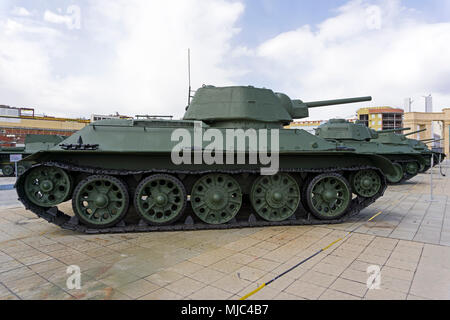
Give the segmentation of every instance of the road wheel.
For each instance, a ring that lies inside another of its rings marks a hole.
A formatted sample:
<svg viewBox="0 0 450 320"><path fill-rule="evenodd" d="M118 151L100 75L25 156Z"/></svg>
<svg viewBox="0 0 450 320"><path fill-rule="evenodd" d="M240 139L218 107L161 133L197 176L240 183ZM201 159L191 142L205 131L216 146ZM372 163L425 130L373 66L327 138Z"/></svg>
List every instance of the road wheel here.
<svg viewBox="0 0 450 320"><path fill-rule="evenodd" d="M81 181L74 190L72 201L72 205L74 212L82 223L93 228L100 229L110 227L115 225L121 221L127 213L129 205L129 197L127 187L122 181L114 177L106 175L93 175Z"/></svg>
<svg viewBox="0 0 450 320"><path fill-rule="evenodd" d="M210 224L225 224L234 218L241 208L242 202L242 192L240 186L232 176L224 174L210 174L200 178L193 186L190 199L194 213L204 222Z"/></svg>
<svg viewBox="0 0 450 320"><path fill-rule="evenodd" d="M69 176L63 169L52 167L41 166L30 170L27 174L24 184L24 191L29 200L35 204L42 207L52 207L65 201L66 197L70 194L71 188L71 181Z"/></svg>
<svg viewBox="0 0 450 320"><path fill-rule="evenodd" d="M312 179L307 188L305 197L312 214L320 220L329 220L338 219L346 213L351 203L352 198L352 194L350 186L347 180L341 174L333 173L324 173L326 174L321 174Z"/></svg>
<svg viewBox="0 0 450 320"><path fill-rule="evenodd" d="M298 208L300 201L300 189L295 179L288 174L282 173L271 176L260 176L254 183L251 190L250 199L253 207L257 214L265 220L270 221L277 222L285 220L292 216Z"/></svg>
<svg viewBox="0 0 450 320"><path fill-rule="evenodd" d="M353 192L362 197L370 198L376 195L380 190L382 186L381 178L377 172L373 170L361 170L353 173L350 180Z"/></svg>
<svg viewBox="0 0 450 320"><path fill-rule="evenodd" d="M146 178L140 183L136 189L134 200L135 207L139 215L147 222L152 225L167 225L173 223L181 217L186 207L187 197L185 188L180 180L172 176L164 174L156 174Z"/></svg>

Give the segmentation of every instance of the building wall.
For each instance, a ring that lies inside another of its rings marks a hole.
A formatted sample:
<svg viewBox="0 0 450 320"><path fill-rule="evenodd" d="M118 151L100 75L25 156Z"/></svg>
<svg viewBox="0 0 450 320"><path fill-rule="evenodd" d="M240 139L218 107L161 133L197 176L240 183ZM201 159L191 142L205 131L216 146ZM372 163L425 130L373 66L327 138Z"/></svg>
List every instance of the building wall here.
<svg viewBox="0 0 450 320"><path fill-rule="evenodd" d="M367 125L371 128L375 130L380 130L393 128L402 127L402 116L404 112L402 109L397 109L389 107L371 107L369 108L362 108L357 111L357 115L358 119L362 120L362 116L367 117ZM392 118L396 114L396 119L389 120L386 118Z"/></svg>
<svg viewBox="0 0 450 320"><path fill-rule="evenodd" d="M29 117L17 117L1 116L0 114L0 140L4 140L9 137L14 137L13 140L18 144L23 144L27 134L41 134L56 135L69 136L81 129L90 123L90 120L66 119L61 118Z"/></svg>
<svg viewBox="0 0 450 320"><path fill-rule="evenodd" d="M14 117L8 118L4 117L0 117L0 128L8 127L9 128L27 128L42 129L61 130L76 131L81 129L91 122L89 120L81 122L82 121L59 120L55 118L55 120L38 119L28 118L18 118Z"/></svg>
<svg viewBox="0 0 450 320"><path fill-rule="evenodd" d="M406 132L406 133L424 129L428 130L409 137L419 140L433 138L433 122L437 121L441 122L443 130L440 134L444 140L440 142L445 151L445 153L449 158L450 154L450 109L448 108L440 112L427 113L425 112L416 112L406 113L404 117L404 126L412 129Z"/></svg>
<svg viewBox="0 0 450 320"><path fill-rule="evenodd" d="M0 130L0 141L9 141L13 142L12 145L17 144L19 145L24 144L26 135L30 134L49 135L59 135L68 137L77 131L70 130L54 130L44 129L22 128L8 128L2 127ZM2 146L8 146L7 142L2 144Z"/></svg>

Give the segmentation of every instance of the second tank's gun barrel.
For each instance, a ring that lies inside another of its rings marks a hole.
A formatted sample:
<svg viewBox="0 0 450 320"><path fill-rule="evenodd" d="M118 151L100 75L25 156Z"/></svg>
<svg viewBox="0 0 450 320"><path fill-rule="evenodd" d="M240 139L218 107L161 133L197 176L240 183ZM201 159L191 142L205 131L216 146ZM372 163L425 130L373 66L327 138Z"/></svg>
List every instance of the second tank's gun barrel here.
<svg viewBox="0 0 450 320"><path fill-rule="evenodd" d="M371 96L367 96L365 97L361 97L342 99L329 100L321 101L305 102L304 104L309 108L321 107L325 106L329 106L343 104L348 104L352 103L363 102L372 101L372 97Z"/></svg>
<svg viewBox="0 0 450 320"><path fill-rule="evenodd" d="M422 132L426 131L428 129L424 129L420 130L412 132L405 134L404 135L405 137L416 134Z"/></svg>
<svg viewBox="0 0 450 320"><path fill-rule="evenodd" d="M424 143L427 144L437 142L443 141L445 139L441 139L435 140L434 139L432 140Z"/></svg>
<svg viewBox="0 0 450 320"><path fill-rule="evenodd" d="M377 131L378 134L391 133L399 132L409 130L411 130L411 128L399 128L395 129L386 129L388 130Z"/></svg>

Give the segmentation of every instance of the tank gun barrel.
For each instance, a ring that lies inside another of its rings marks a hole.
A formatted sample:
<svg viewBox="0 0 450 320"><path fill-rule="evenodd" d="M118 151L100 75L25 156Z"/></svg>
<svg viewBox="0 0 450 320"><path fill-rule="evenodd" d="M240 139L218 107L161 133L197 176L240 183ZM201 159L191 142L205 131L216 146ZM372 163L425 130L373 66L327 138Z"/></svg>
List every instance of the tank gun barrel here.
<svg viewBox="0 0 450 320"><path fill-rule="evenodd" d="M367 96L365 97L361 97L342 99L329 100L321 101L305 102L304 104L309 108L314 108L319 107L336 105L343 104L347 104L361 102L372 101L372 97L371 96Z"/></svg>
<svg viewBox="0 0 450 320"><path fill-rule="evenodd" d="M409 130L411 130L411 128L399 128L395 129L386 129L388 130L377 131L378 134L391 133L399 132Z"/></svg>
<svg viewBox="0 0 450 320"><path fill-rule="evenodd" d="M428 138L430 139L425 139L419 141L424 142L434 140L436 139L433 138Z"/></svg>
<svg viewBox="0 0 450 320"><path fill-rule="evenodd" d="M437 142L442 141L445 139L440 139L438 140L432 140L424 143L427 144Z"/></svg>
<svg viewBox="0 0 450 320"><path fill-rule="evenodd" d="M420 130L412 132L405 134L404 135L405 137L416 134L422 132L426 131L428 129L424 129Z"/></svg>

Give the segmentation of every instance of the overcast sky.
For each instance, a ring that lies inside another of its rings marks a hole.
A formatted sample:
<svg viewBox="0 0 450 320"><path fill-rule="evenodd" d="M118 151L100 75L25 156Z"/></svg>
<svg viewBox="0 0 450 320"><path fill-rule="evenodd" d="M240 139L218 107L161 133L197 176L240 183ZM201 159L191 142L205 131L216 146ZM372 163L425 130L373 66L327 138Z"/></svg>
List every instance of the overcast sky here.
<svg viewBox="0 0 450 320"><path fill-rule="evenodd" d="M218 86L231 85L250 85L269 88L306 101L372 95L375 101L367 104L314 109L310 120L352 116L359 106L384 106L403 107L403 98L412 97L414 111L424 111L424 95L433 94L435 112L450 106L450 0L357 0L353 1L333 0L166 0L162 1L134 0L0 0L0 104L22 107L34 107L38 113L88 117L93 113L150 114L182 116L187 102L187 48L191 48L192 82L194 89L205 83Z"/></svg>

